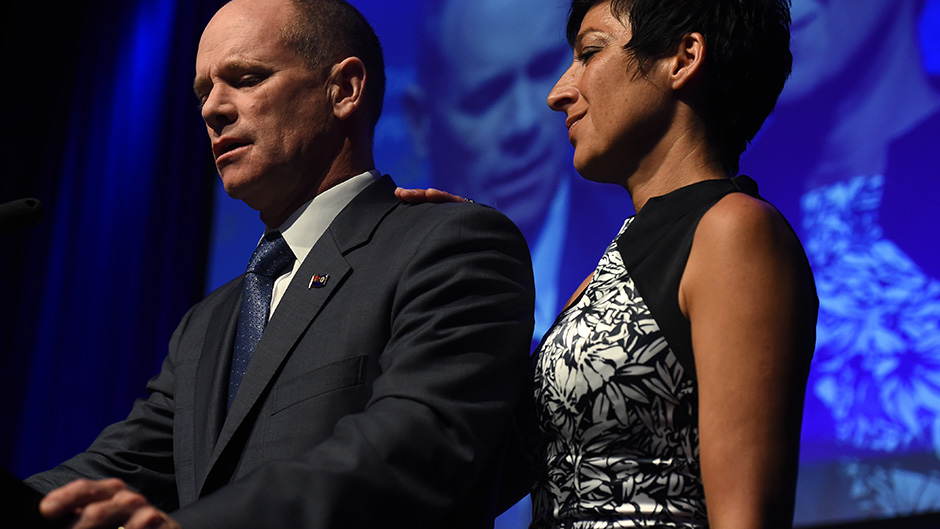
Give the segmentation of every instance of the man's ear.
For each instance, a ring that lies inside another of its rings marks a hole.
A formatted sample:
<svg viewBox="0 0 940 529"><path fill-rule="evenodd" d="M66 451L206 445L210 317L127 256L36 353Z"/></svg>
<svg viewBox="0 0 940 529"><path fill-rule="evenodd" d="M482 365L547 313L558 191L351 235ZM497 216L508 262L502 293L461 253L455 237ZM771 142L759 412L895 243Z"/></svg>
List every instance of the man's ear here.
<svg viewBox="0 0 940 529"><path fill-rule="evenodd" d="M705 37L700 33L694 32L685 35L676 47L675 54L667 59L671 69L669 78L673 90L679 90L690 85L694 80L702 78L704 69L706 52Z"/></svg>
<svg viewBox="0 0 940 529"><path fill-rule="evenodd" d="M427 102L423 88L415 84L410 84L402 93L402 108L413 150L419 157L424 158L428 156L430 151L429 135L430 131L430 118L428 114Z"/></svg>
<svg viewBox="0 0 940 529"><path fill-rule="evenodd" d="M331 67L328 85L328 92L335 116L342 120L349 118L364 104L364 91L367 80L367 73L363 62L358 57L348 57Z"/></svg>

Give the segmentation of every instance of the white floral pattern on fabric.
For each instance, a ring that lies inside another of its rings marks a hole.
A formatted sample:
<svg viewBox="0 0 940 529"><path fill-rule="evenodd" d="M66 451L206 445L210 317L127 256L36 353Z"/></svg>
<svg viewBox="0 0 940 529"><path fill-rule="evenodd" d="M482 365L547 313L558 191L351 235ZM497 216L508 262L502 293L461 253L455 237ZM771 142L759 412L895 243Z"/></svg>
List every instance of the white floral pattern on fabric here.
<svg viewBox="0 0 940 529"><path fill-rule="evenodd" d="M542 465L533 494L534 510L533 528L551 527L581 529L652 527L699 528L708 526L698 457L697 398L694 381L687 375L670 348L623 265L616 243L609 245L582 297L556 320L537 353L534 378L536 415L542 435L538 463ZM625 222L621 233L631 225L632 217Z"/></svg>

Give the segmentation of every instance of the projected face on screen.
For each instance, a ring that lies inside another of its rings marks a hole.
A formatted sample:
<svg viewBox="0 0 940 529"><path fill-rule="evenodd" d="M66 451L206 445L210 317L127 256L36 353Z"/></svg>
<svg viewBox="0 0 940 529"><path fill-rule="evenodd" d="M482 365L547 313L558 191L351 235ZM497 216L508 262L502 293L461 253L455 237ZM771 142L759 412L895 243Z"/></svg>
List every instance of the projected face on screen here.
<svg viewBox="0 0 940 529"><path fill-rule="evenodd" d="M498 208L517 223L530 238L535 235L561 179L570 172L570 151L560 120L546 107L545 98L569 58L570 52L563 38L564 10L535 0L507 3L503 0L482 0L471 2L454 0L428 6L425 27L427 47L419 75L422 93L412 104L413 111L423 114L426 127L421 137L430 152L433 184Z"/></svg>
<svg viewBox="0 0 940 529"><path fill-rule="evenodd" d="M515 222L526 236L532 255L536 288L535 339L540 339L578 284L591 272L632 208L624 190L615 186L600 186L583 181L572 166L572 152L563 118L548 107L545 99L573 56L564 36L567 2L484 0L427 0L422 3L418 44L418 82L404 102L419 153L429 162L429 184L495 207Z"/></svg>
<svg viewBox="0 0 940 529"><path fill-rule="evenodd" d="M924 1L836 0L793 0L793 74L781 96L772 119L741 166L756 175L771 200L790 195L798 198L785 212L799 231L814 269L820 301L817 347L808 387L800 494L797 509L797 522L895 516L940 509L940 327L940 222L935 212L940 199L940 97L934 80L924 69L917 28Z"/></svg>

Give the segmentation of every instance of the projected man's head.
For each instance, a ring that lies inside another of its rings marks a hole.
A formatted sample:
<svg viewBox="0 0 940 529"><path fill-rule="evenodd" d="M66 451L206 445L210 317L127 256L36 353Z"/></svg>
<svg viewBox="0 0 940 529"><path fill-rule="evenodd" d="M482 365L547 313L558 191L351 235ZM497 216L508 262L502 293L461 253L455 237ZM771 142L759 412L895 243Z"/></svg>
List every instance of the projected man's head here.
<svg viewBox="0 0 940 529"><path fill-rule="evenodd" d="M425 7L420 52L419 88L410 94L407 104L421 148L430 156L432 184L497 207L520 225L530 238L535 236L562 178L570 173L570 148L558 118L544 104L545 97L569 59L570 52L564 40L564 8L534 0L524 0L508 3L502 0L480 0L472 2L459 1L427 2Z"/></svg>

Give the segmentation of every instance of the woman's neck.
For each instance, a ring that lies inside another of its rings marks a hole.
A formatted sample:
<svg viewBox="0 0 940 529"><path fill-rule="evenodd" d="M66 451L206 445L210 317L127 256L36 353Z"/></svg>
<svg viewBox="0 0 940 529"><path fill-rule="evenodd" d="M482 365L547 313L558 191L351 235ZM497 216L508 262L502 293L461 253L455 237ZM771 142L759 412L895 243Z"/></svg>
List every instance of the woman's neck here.
<svg viewBox="0 0 940 529"><path fill-rule="evenodd" d="M630 195L636 212L639 212L650 198L663 195L680 188L700 181L727 178L727 171L719 160L719 156L706 140L703 126L677 127L673 133L667 134L655 149L641 161L636 171L627 177L624 186Z"/></svg>

